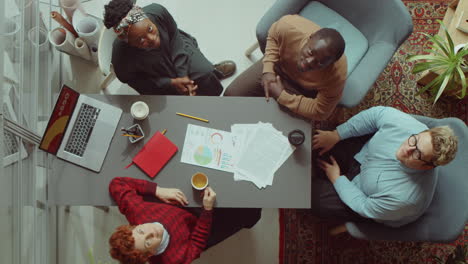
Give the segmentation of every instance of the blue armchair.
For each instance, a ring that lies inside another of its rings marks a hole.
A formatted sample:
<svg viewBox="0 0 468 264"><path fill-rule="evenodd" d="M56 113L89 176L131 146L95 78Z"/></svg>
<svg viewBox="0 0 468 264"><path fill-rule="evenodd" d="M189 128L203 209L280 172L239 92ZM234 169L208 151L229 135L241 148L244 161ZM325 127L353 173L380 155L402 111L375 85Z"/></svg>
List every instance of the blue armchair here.
<svg viewBox="0 0 468 264"><path fill-rule="evenodd" d="M468 126L458 118L451 118L437 119L420 116L414 116L420 121L424 123L429 127L448 125L453 129L459 140L458 151L454 160L447 165L439 167L438 181L432 202L426 212L418 219L414 222L398 228L387 227L381 224L375 223L360 223L346 222L346 228L340 231L347 231L354 237L362 239L375 240L421 241L438 242L453 242L463 231L468 218Z"/></svg>
<svg viewBox="0 0 468 264"><path fill-rule="evenodd" d="M261 51L265 51L266 40L269 29L273 23L286 14L298 14L313 21L322 27L334 28L341 33L345 40L346 46L345 52L348 62L348 76L342 99L340 104L346 107L356 106L362 100L386 66L396 50L412 32L413 28L411 16L401 0L321 0L317 1L303 0L277 0L261 19L257 25L256 32L258 41ZM251 47L246 53L247 57L253 51Z"/></svg>

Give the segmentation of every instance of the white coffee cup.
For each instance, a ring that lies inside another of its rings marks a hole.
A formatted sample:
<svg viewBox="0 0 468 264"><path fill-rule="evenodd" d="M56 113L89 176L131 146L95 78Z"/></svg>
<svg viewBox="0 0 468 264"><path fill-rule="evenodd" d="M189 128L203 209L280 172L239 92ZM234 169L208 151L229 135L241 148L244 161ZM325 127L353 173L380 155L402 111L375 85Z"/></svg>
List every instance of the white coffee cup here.
<svg viewBox="0 0 468 264"><path fill-rule="evenodd" d="M149 114L149 108L147 104L145 102L141 101L136 101L138 102L133 103L130 111L133 118L139 120L144 120Z"/></svg>
<svg viewBox="0 0 468 264"><path fill-rule="evenodd" d="M196 189L197 190L204 190L208 185L208 177L206 174L200 172L194 173L191 178L191 181L192 187Z"/></svg>

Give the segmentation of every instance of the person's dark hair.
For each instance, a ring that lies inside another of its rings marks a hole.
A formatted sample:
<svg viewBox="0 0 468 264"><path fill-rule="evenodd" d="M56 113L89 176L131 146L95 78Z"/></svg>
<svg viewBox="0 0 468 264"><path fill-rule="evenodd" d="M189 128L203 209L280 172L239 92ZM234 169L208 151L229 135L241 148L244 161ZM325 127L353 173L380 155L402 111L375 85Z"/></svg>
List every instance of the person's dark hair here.
<svg viewBox="0 0 468 264"><path fill-rule="evenodd" d="M113 0L108 3L108 4L104 6L105 11L104 14L104 25L109 29L115 26L123 19L133 6L134 5L132 1L130 0Z"/></svg>
<svg viewBox="0 0 468 264"><path fill-rule="evenodd" d="M333 54L335 54L335 61L339 59L343 55L345 48L345 42L342 36L337 30L330 28L321 28L321 29L314 33L312 36L320 39L324 39L328 44Z"/></svg>

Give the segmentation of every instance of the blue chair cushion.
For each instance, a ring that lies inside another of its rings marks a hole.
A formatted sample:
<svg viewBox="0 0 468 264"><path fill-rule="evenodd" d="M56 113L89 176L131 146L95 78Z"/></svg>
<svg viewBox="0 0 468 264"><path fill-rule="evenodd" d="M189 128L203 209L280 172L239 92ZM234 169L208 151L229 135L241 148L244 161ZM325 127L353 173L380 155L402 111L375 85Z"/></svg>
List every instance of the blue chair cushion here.
<svg viewBox="0 0 468 264"><path fill-rule="evenodd" d="M304 17L314 22L323 28L325 27L337 30L343 37L345 41L345 54L347 58L348 70L348 76L351 74L356 66L367 51L368 47L368 42L365 36L347 20L331 9L321 3L316 1L312 1L301 10L299 14Z"/></svg>

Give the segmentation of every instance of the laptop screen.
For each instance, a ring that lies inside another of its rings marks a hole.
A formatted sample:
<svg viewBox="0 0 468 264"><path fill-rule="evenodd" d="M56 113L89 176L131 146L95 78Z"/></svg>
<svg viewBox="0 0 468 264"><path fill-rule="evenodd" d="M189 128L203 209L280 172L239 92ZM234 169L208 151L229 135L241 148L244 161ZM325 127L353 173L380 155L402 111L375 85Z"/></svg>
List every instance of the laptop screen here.
<svg viewBox="0 0 468 264"><path fill-rule="evenodd" d="M65 85L63 85L56 103L53 110L46 129L43 136L40 144L39 149L50 153L56 155L62 141L70 119L72 115L76 105L79 97L79 93Z"/></svg>

